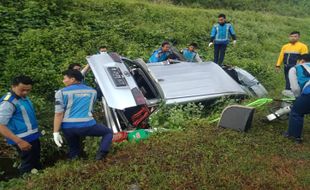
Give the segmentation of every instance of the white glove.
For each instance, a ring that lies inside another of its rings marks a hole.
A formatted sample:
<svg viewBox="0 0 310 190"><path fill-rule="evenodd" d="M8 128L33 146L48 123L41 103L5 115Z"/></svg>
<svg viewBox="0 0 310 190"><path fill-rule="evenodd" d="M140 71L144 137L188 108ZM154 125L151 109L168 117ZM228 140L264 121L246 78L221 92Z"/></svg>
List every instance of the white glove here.
<svg viewBox="0 0 310 190"><path fill-rule="evenodd" d="M59 147L61 147L63 142L62 138L59 132L54 132L53 135L54 140L55 144Z"/></svg>
<svg viewBox="0 0 310 190"><path fill-rule="evenodd" d="M235 39L233 42L234 47L236 45L237 41Z"/></svg>
<svg viewBox="0 0 310 190"><path fill-rule="evenodd" d="M208 46L209 47L211 47L213 44L213 42L210 42Z"/></svg>

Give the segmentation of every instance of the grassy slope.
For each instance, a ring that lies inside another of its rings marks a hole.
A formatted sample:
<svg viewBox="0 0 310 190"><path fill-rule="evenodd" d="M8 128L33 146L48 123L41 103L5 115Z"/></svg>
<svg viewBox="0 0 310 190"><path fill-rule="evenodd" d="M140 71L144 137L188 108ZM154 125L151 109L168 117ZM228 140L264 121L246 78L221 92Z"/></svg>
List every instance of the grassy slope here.
<svg viewBox="0 0 310 190"><path fill-rule="evenodd" d="M111 155L106 163L91 161L61 162L55 167L47 169L38 176L28 177L24 180L13 180L5 185L13 189L30 189L34 188L41 189L125 189L131 184L138 184L145 189L203 189L217 187L230 188L291 189L299 188L304 189L310 185L309 166L310 151L309 134L309 128L305 128L304 132L306 141L303 145L297 146L279 136L280 132L286 128L287 122L278 122L271 125L260 122L259 118L265 115L266 111L262 110L257 113L253 129L248 133L242 134L226 130L220 130L203 122L191 125L186 133L170 133L156 136L140 144L130 144L114 147L115 152ZM310 29L310 19L304 19L257 13L245 11L237 11L190 9L168 5L118 1L115 10L108 10L111 29L103 25L105 36L109 37L114 33L113 39L109 39L111 43L111 48L131 57L142 56L146 58L150 53L163 39L174 38L179 41L180 47L193 39L200 43L202 47L206 47L208 35L212 23L216 21L216 15L220 12L225 12L236 27L239 39L239 43L236 49L229 48L226 58L227 62L245 67L256 73L269 88L272 95L278 94L283 86L277 81L283 81L282 75L276 75L272 71L275 62L281 45L286 42L287 33L298 28L304 35ZM107 17L101 12L106 11L106 2L111 6L111 1L86 1L82 4L76 4L73 12L81 17L82 22L90 21L90 25ZM205 58L210 59L212 50L206 51L202 48L201 53ZM256 70L266 68L263 74ZM302 41L310 42L309 38L304 37ZM250 67L253 63L256 67ZM265 78L267 74L272 76Z"/></svg>
<svg viewBox="0 0 310 190"><path fill-rule="evenodd" d="M166 2L173 3L179 5L189 6L196 7L203 7L209 9L218 9L220 8L228 10L236 10L243 11L248 10L262 12L270 13L274 13L285 16L289 16L300 17L309 16L309 10L310 5L309 1L305 0L262 0L258 1L254 0L223 0L219 1L215 0L148 0L154 2Z"/></svg>

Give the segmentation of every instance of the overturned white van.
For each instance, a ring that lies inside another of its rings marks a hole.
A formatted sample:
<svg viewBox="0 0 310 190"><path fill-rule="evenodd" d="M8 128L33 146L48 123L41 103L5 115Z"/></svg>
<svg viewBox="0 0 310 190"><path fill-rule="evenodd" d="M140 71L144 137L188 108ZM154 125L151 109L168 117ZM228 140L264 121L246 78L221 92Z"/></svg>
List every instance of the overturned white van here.
<svg viewBox="0 0 310 190"><path fill-rule="evenodd" d="M115 53L104 53L86 57L88 62L100 87L103 94L103 102L107 124L115 133L123 130L129 127L136 127L142 124L157 107L159 102L163 101L167 104L171 104L192 102L203 101L225 96L255 96L262 97L267 95L265 88L250 74L241 68L222 68L213 62L194 63L190 62L176 61L173 63L163 62L147 64L140 59L133 61L129 59L122 57ZM234 76L231 75L233 69Z"/></svg>

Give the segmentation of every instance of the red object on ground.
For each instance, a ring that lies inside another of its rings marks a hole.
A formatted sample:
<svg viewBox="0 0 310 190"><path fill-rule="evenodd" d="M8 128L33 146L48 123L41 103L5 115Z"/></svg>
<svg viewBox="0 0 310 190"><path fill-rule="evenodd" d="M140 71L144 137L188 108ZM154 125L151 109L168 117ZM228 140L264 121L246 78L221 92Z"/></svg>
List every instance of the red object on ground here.
<svg viewBox="0 0 310 190"><path fill-rule="evenodd" d="M112 142L118 142L119 143L124 141L128 139L128 133L126 132L117 132L119 133L115 133L113 136Z"/></svg>

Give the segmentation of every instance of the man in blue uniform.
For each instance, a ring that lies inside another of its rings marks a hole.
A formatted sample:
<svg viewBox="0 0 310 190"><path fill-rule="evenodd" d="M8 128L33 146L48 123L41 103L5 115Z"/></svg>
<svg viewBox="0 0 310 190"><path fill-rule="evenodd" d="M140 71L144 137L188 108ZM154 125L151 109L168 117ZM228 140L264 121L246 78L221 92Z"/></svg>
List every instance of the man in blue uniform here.
<svg viewBox="0 0 310 190"><path fill-rule="evenodd" d="M36 117L34 108L31 101L27 97L32 88L33 82L31 78L26 76L19 76L12 79L12 84L11 91L9 92L0 99L0 132L7 140L8 144L13 145L16 149L21 159L20 171L23 175L23 173L29 172L33 169L41 169L40 156L40 143L39 138L40 134L38 130L38 123Z"/></svg>
<svg viewBox="0 0 310 190"><path fill-rule="evenodd" d="M153 53L149 59L149 63L161 62L164 61L168 60L170 55L171 55L170 47L170 43L168 42L163 42L161 46L161 48L160 48L153 52Z"/></svg>
<svg viewBox="0 0 310 190"><path fill-rule="evenodd" d="M192 43L187 47L189 48L186 48L181 51L186 61L191 62L202 62L202 60L199 55L196 51L196 50L198 47L197 43Z"/></svg>
<svg viewBox="0 0 310 190"><path fill-rule="evenodd" d="M297 97L295 101L292 106L289 118L289 124L288 131L284 133L285 137L293 138L297 144L302 142L302 138L301 138L304 120L304 115L309 114L310 112L310 54L303 54L300 59L300 63L294 67L290 69L289 74L289 78L291 89L296 97Z"/></svg>
<svg viewBox="0 0 310 190"><path fill-rule="evenodd" d="M54 140L57 146L61 147L63 142L61 136L59 132L61 128L69 146L69 157L72 159L78 158L81 152L80 141L80 137L91 136L102 136L99 149L97 153L96 158L98 160L105 158L109 151L113 136L112 130L102 125L97 124L92 114L94 104L96 100L97 93L94 89L83 84L80 83L83 79L81 72L74 70L68 70L64 72L64 77L63 82L66 87L56 92L55 97L56 101L55 102L54 134Z"/></svg>
<svg viewBox="0 0 310 190"><path fill-rule="evenodd" d="M224 14L220 14L218 17L218 23L214 25L211 31L211 37L209 45L210 48L214 43L214 62L220 65L223 63L227 46L229 43L229 37L231 36L233 40L233 43L235 46L236 42L236 35L234 30L232 24L226 22L226 17Z"/></svg>

